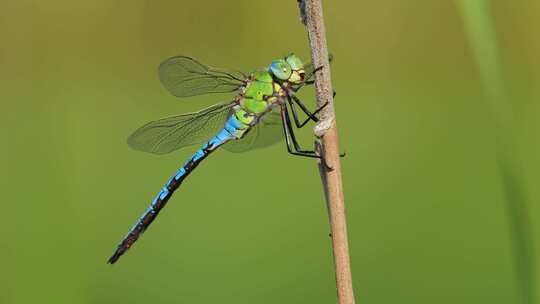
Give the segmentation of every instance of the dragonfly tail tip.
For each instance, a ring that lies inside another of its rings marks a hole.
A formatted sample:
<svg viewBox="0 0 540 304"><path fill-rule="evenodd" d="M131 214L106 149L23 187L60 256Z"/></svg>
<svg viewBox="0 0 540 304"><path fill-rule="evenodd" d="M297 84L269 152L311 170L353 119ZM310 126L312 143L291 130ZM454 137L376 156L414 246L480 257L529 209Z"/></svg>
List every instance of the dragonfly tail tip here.
<svg viewBox="0 0 540 304"><path fill-rule="evenodd" d="M119 258L121 254L120 254L117 252L116 252L108 259L107 264L111 264L112 265L116 263Z"/></svg>

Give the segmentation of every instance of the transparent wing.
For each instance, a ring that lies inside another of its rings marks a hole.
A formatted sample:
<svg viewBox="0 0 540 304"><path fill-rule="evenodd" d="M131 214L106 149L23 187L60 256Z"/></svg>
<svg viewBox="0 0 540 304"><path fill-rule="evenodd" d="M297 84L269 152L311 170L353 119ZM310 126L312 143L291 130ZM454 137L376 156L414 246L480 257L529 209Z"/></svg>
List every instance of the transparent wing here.
<svg viewBox="0 0 540 304"><path fill-rule="evenodd" d="M223 128L227 118L230 114L231 107L236 103L230 103L226 104L218 104L194 113L190 113L161 119L150 122L135 131L128 139L128 145L132 148L136 150L157 154L165 154L190 145L200 144L207 141L219 131Z"/></svg>
<svg viewBox="0 0 540 304"><path fill-rule="evenodd" d="M160 80L167 90L173 95L179 97L185 97L211 93L221 93L232 92L238 89L244 83L245 75L239 72L221 69L211 68L189 57L183 56L176 56L168 59L161 63L158 70Z"/></svg>
<svg viewBox="0 0 540 304"><path fill-rule="evenodd" d="M280 112L279 108L275 108L269 113L262 117L258 124L253 127L242 139L228 142L223 147L228 151L237 153L255 149L267 147L279 142L284 138Z"/></svg>
<svg viewBox="0 0 540 304"><path fill-rule="evenodd" d="M304 69L305 71L305 79L307 80L311 80L311 79L314 75L314 71L317 67L314 66L312 62L308 63L310 64L305 65ZM334 59L332 54L329 54L329 62L332 63L333 59Z"/></svg>

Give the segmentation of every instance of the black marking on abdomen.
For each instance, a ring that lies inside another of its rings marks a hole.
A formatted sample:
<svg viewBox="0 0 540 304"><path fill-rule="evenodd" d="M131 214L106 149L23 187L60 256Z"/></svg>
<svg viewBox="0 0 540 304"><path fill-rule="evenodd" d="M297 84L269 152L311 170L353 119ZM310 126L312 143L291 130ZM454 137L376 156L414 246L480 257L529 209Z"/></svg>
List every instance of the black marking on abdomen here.
<svg viewBox="0 0 540 304"><path fill-rule="evenodd" d="M135 243L142 233L146 231L146 230L155 219L159 213L166 204L176 189L180 186L183 181L210 153L214 151L216 147L207 144L202 150L204 154L200 158L195 160L196 154L188 161L183 166L185 173L176 179L176 175L172 177L165 187L167 188L168 192L162 199L160 193L152 204L143 215L118 246L113 255L108 259L108 263L113 264Z"/></svg>

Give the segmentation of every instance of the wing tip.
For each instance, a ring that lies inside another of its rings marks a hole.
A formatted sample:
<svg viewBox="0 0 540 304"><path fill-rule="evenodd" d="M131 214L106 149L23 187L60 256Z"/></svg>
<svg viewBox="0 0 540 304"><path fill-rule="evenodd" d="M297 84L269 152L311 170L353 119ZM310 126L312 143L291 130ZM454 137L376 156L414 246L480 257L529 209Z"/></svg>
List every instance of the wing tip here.
<svg viewBox="0 0 540 304"><path fill-rule="evenodd" d="M156 155L164 155L169 153L173 151L166 150L159 150L157 146L156 148L155 146L150 149L143 144L145 143L142 143L137 140L138 130L135 132L126 139L127 146L136 151L148 153Z"/></svg>

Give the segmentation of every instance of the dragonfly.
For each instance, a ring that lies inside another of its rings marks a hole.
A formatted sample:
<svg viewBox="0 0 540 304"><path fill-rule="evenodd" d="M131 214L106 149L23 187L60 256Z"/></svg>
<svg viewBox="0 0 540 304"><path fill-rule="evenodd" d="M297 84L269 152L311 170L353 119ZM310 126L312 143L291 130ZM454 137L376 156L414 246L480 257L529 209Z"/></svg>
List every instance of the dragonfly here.
<svg viewBox="0 0 540 304"><path fill-rule="evenodd" d="M210 67L190 57L184 56L177 56L167 59L161 63L158 69L159 78L164 87L173 95L182 98L213 93L237 93L227 102L219 103L197 112L168 117L149 122L135 131L128 139L128 145L136 150L157 154L166 154L185 147L198 144L202 145L176 172L159 192L150 205L119 244L107 263L114 264L139 238L148 228L181 184L205 158L220 147L231 152L241 152L269 146L285 139L287 152L296 156L312 158L322 158L315 151L303 149L298 142L295 133L295 129L302 128L310 121L318 122L317 114L326 104L313 111L309 110L296 94L300 88L314 83L314 75L323 67L316 67L311 63L304 65L299 57L292 53L282 58L273 60L268 67L247 74L234 70ZM306 118L300 119L298 108L305 114Z"/></svg>

